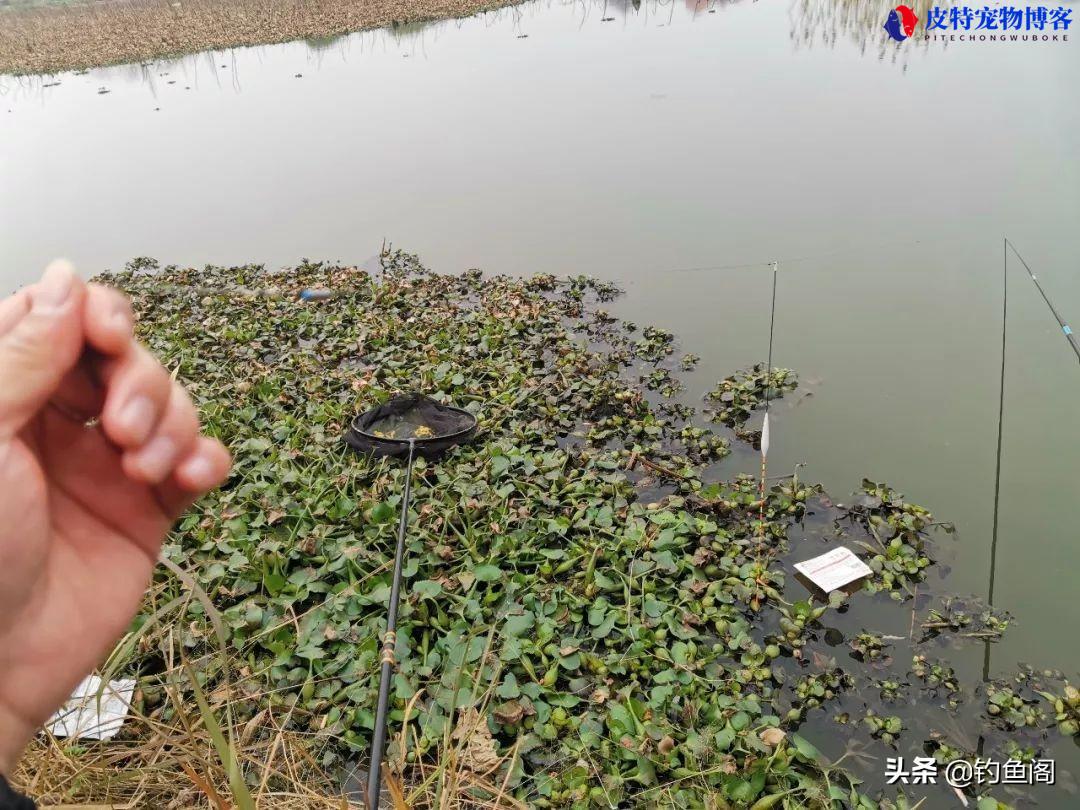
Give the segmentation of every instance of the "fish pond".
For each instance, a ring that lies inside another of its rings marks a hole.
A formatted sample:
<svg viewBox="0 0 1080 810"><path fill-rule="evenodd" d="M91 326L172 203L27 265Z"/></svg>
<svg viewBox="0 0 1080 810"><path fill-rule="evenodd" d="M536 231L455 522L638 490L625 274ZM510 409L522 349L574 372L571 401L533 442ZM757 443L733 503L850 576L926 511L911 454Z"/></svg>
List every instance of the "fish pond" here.
<svg viewBox="0 0 1080 810"><path fill-rule="evenodd" d="M708 594L667 594L672 600L713 598L716 615L750 610L755 588L774 587L790 605L770 601L745 669L787 671L783 709L805 715L796 733L833 760L864 735L870 759L851 753L842 765L882 790L885 756L953 749L1006 755L1006 737L1058 760L1058 787L1035 789L1039 806L1072 807L1076 748L1055 729L1056 706L1037 692L1065 696L1063 682L1034 673L1015 683L1021 662L1077 676L1080 648L1072 642L1080 608L1072 596L1079 557L1071 515L1080 438L1069 418L1080 389L1080 370L1043 303L1012 257L994 607L988 615L1000 374L1003 235L1019 248L1067 319L1080 309L1077 133L1080 111L1070 99L1080 73L1076 44L885 43L886 3L796 3L632 4L532 3L466 20L52 77L0 78L0 263L7 289L27 281L55 253L70 255L87 273L119 268L134 255L153 255L165 262L295 266L306 256L382 272L384 242L416 251L433 271L589 276L617 284L625 294L597 306L679 346L633 380L653 401L697 408L693 429L714 428L727 446L687 433L703 485L757 471L760 409L738 426L701 421L724 402L717 384L743 368L752 377L732 381L736 393L758 390L751 367L767 358L772 260L779 260L774 358L798 383L772 406L769 472L823 485L831 506L809 491L771 569L786 572L785 584L744 584L735 607ZM789 565L821 552L837 530L872 546L871 519L952 524L903 529L933 536L928 574L905 573L820 615ZM649 761L672 740L656 780L673 780L688 741L671 729L639 729L651 693L625 695L607 736L650 738ZM682 641L675 676L716 678L712 635L731 639L713 624L708 640L664 638L668 655ZM603 492L637 510L689 486L652 470L656 488ZM717 536L675 512L674 527L651 523L645 512L617 518L671 529L691 558L702 537ZM259 593L280 599L294 570L269 549ZM560 653L610 621L596 610L552 656L541 647L540 685ZM456 398L483 387L455 362L436 379ZM637 623L612 625L620 633L650 621L643 592L617 603ZM582 562L560 541L565 557L530 560L529 574ZM207 581L253 581L237 557ZM448 610L431 584L415 595L418 610ZM384 361L413 367L419 348L402 342ZM366 405L367 391L334 392L341 407ZM478 579L495 575L477 555L493 552L486 537L473 555ZM668 586L682 588L684 559L673 552ZM636 759L619 778L638 775L627 790L647 790ZM709 500L755 499L749 492L697 494ZM542 623L553 616L537 601L521 608ZM711 577L729 576L726 545L717 558ZM546 703L575 723L585 709ZM1047 732L1046 742L1012 736L1017 728ZM926 806L955 806L956 798L937 791ZM499 702L519 700L504 674ZM379 489L355 501L391 504ZM478 296L466 281L446 295ZM508 470L533 461L486 461ZM209 368L182 367L195 383ZM954 681L964 696L948 713ZM557 668L555 687L575 694Z"/></svg>

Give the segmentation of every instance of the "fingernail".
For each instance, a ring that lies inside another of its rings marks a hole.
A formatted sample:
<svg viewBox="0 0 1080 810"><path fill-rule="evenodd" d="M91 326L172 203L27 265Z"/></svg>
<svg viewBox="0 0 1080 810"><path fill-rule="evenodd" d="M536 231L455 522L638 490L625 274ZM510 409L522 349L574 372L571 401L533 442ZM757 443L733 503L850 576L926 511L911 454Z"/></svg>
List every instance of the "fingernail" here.
<svg viewBox="0 0 1080 810"><path fill-rule="evenodd" d="M205 489L213 485L215 476L213 467L209 460L199 454L188 461L183 466L183 476L188 479L190 484L199 489Z"/></svg>
<svg viewBox="0 0 1080 810"><path fill-rule="evenodd" d="M138 444L147 439L154 425L155 409L152 401L144 395L138 395L129 400L121 409L117 417L121 428L129 433L133 443Z"/></svg>
<svg viewBox="0 0 1080 810"><path fill-rule="evenodd" d="M38 283L34 286L32 294L34 309L43 309L58 308L66 302L71 293L76 278L70 265L65 262L54 262L47 269Z"/></svg>
<svg viewBox="0 0 1080 810"><path fill-rule="evenodd" d="M149 442L145 447L138 451L138 466L148 480L156 483L164 479L175 463L177 450L175 443L168 436L158 436Z"/></svg>
<svg viewBox="0 0 1080 810"><path fill-rule="evenodd" d="M119 310L111 316L110 321L116 331L127 333L131 331L132 327L132 321L127 311Z"/></svg>

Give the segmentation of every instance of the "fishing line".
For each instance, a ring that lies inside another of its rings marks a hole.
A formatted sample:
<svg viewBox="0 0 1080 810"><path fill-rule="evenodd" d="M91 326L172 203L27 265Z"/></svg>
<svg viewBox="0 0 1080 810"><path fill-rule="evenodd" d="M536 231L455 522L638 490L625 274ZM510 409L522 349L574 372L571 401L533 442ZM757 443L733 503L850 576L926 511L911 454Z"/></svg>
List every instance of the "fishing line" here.
<svg viewBox="0 0 1080 810"><path fill-rule="evenodd" d="M1064 321L1050 300L1033 272L1022 256L1006 237L1005 244L1013 252L1023 265L1047 306L1057 321L1074 352L1080 361L1080 344L1078 344L1077 339L1069 325Z"/></svg>
<svg viewBox="0 0 1080 810"><path fill-rule="evenodd" d="M668 268L665 272L699 272L729 270L762 267L768 267L772 265L771 261L768 262L761 261L738 264L701 266L676 268Z"/></svg>
<svg viewBox="0 0 1080 810"><path fill-rule="evenodd" d="M787 258L783 259L786 265L795 264L860 251L879 251L886 248L921 245L926 242L938 242L954 240L962 237L958 233L934 238L922 238L914 240L891 240L868 245L849 246L828 251ZM770 267L776 264L776 260L769 260L723 265L714 265L676 268L662 268L657 272L701 272L731 270L761 267Z"/></svg>
<svg viewBox="0 0 1080 810"><path fill-rule="evenodd" d="M1080 361L1080 347L1072 330L1060 315L1050 300L1027 262L1007 237L1003 237L1003 266L1001 348L1001 365L999 385L999 409L997 435L993 514L988 589L988 608L993 606L996 580L996 566L999 532L1000 487L1002 464L1004 403L1006 359L1006 336L1008 305L1008 256L1010 251L1019 259L1060 327L1074 352ZM984 641L983 682L989 681L990 659L990 641Z"/></svg>

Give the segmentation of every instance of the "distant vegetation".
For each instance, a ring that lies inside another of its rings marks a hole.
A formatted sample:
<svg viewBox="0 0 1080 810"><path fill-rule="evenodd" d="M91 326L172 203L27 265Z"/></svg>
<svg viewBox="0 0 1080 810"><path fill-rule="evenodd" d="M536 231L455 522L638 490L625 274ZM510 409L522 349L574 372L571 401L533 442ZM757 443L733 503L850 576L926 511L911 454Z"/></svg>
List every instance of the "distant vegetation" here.
<svg viewBox="0 0 1080 810"><path fill-rule="evenodd" d="M52 73L106 65L140 62L206 50L216 50L305 39L325 39L360 30L456 17L513 4L521 0L307 0L301 4L290 0L93 0L0 0L0 74Z"/></svg>

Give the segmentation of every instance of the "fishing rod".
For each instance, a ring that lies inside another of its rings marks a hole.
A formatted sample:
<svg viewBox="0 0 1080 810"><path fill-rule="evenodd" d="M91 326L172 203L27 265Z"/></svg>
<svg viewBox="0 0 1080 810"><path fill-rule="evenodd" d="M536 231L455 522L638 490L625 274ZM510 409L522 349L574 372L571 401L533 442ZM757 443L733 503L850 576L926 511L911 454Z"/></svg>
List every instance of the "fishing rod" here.
<svg viewBox="0 0 1080 810"><path fill-rule="evenodd" d="M1008 306L1008 250L1009 244L1006 237L1003 246L1003 253L1001 341L1001 357L999 387L999 411L998 415L992 532L987 603L992 608L995 589L999 525L1000 488L1002 463L1004 402L1006 361L1006 337ZM984 643L984 652L982 676L984 682L989 682L991 661L990 640L986 639ZM979 744L980 750L984 742L980 736Z"/></svg>
<svg viewBox="0 0 1080 810"><path fill-rule="evenodd" d="M760 440L761 458L761 476L759 488L759 536L764 535L765 490L767 474L767 456L770 439L770 427L769 423L771 375L774 334L777 281L778 261L773 261L772 293L769 336L768 357L766 368L765 387L764 393L765 399L765 412Z"/></svg>
<svg viewBox="0 0 1080 810"><path fill-rule="evenodd" d="M1027 262L1007 237L1003 237L1002 315L1001 324L1001 353L995 475L989 578L987 596L988 606L992 606L995 593L997 556L999 533L999 516L1003 444L1003 429L1006 359L1006 334L1008 310L1008 256L1010 251L1018 258L1061 328L1074 352L1080 361L1080 346L1072 330L1060 315L1050 300ZM989 681L991 661L990 644L989 640L985 641L982 677L985 683Z"/></svg>
<svg viewBox="0 0 1080 810"><path fill-rule="evenodd" d="M366 794L367 810L379 810L381 793L381 767L386 745L390 695L393 673L397 665L396 650L398 645L397 626L411 495L411 481L416 455L431 459L437 458L448 449L471 439L477 430L477 418L463 409L444 404L420 394L413 393L397 396L355 417L346 433L345 440L358 453L375 457L406 457L403 494L401 499L385 633L380 658L379 687ZM407 428L408 436L395 436L401 428Z"/></svg>
<svg viewBox="0 0 1080 810"><path fill-rule="evenodd" d="M1005 244L1013 252L1023 265L1047 306L1057 321L1074 352L1080 361L1080 345L1070 326L1062 318L1043 289L1036 276L1017 249L1006 237Z"/></svg>
<svg viewBox="0 0 1080 810"><path fill-rule="evenodd" d="M415 439L409 438L408 453L395 550L391 592L389 600L386 630L380 661L380 677L375 726L372 744L367 794L367 805L370 810L377 810L380 806L380 791L381 787L380 772L386 742L389 695L392 682L392 673L396 664L395 655L397 622L408 516L411 494L411 482L415 453Z"/></svg>

